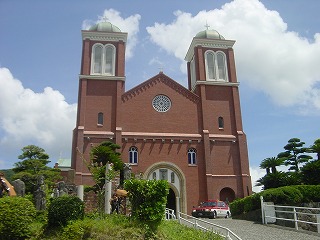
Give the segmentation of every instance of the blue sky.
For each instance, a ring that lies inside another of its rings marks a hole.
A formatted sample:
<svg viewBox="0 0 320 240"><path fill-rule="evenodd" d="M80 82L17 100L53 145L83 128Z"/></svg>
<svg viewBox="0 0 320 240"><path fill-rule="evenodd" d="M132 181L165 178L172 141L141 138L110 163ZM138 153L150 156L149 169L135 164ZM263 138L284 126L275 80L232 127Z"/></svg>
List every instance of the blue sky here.
<svg viewBox="0 0 320 240"><path fill-rule="evenodd" d="M291 137L299 137L308 146L320 137L319 131L320 89L320 18L318 12L320 8L320 0L287 0L277 1L271 0L197 1L173 0L155 1L130 0L110 1L83 1L0 0L0 168L11 168L25 145L34 144L43 148L49 153L52 164L60 157L69 159L70 155L72 130L75 126L75 120L81 52L81 30L89 27L105 16L123 31L130 33L128 39L126 69L126 91L157 74L162 66L165 74L185 86L187 85L186 64L183 60L193 36L198 32L204 30L206 22L227 39L237 40L234 47L237 67L237 76L240 83L240 92L244 130L247 134L251 172L254 179L263 176L263 172L257 167L264 158L276 156Z"/></svg>

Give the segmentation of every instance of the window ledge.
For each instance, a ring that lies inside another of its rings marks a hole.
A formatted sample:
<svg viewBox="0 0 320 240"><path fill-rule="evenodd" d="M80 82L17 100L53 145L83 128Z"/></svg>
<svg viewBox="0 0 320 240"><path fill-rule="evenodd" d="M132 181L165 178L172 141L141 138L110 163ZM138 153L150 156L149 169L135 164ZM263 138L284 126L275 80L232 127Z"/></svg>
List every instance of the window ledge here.
<svg viewBox="0 0 320 240"><path fill-rule="evenodd" d="M197 164L188 164L189 167L197 167Z"/></svg>

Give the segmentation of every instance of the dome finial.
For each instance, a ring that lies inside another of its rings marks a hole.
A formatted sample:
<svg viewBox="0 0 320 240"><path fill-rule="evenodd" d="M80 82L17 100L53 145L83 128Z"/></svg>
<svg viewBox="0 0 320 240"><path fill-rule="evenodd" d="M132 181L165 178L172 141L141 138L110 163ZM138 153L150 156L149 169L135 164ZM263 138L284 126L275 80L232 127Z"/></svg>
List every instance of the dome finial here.
<svg viewBox="0 0 320 240"><path fill-rule="evenodd" d="M105 16L101 19L105 22L109 22L107 21L109 20L107 16Z"/></svg>
<svg viewBox="0 0 320 240"><path fill-rule="evenodd" d="M205 24L206 30L209 30L210 24L209 26L206 20L206 26Z"/></svg>

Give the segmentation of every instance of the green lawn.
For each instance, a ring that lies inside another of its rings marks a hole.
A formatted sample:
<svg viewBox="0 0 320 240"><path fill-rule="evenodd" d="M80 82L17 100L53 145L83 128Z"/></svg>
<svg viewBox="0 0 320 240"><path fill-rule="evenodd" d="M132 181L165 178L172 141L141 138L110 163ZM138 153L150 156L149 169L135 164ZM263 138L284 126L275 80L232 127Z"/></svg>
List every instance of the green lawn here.
<svg viewBox="0 0 320 240"><path fill-rule="evenodd" d="M208 239L217 240L224 239L220 236L212 233L207 233L184 226L173 220L169 221L163 221L159 227L155 235L148 238L146 236L146 229L138 223L125 216L119 215L108 215L102 219L91 217L87 217L83 220L79 220L72 223L63 228L55 229L48 229L44 231L38 230L41 229L40 224L34 224L34 232L43 232L43 233L33 237L31 239L35 240L39 239L58 240L95 239L100 240L104 239L117 240L119 239L124 240L126 239L131 240L137 239L172 240L185 240L189 239L196 240L203 240Z"/></svg>

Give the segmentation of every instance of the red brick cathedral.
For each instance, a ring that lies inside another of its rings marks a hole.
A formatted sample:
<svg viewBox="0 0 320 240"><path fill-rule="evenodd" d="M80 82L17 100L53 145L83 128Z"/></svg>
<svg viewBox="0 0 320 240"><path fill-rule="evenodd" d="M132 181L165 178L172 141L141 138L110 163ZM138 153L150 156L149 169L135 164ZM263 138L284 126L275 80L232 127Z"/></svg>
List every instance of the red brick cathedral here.
<svg viewBox="0 0 320 240"><path fill-rule="evenodd" d="M193 38L185 58L188 71L188 89L181 85L162 72L143 82L130 90L125 91L125 53L127 33L121 32L119 28L108 22L101 22L87 30L82 31L83 47L79 87L77 120L73 135L72 167L75 171L75 183L80 186L94 183L83 159L90 159L89 154L92 146L96 146L103 141L111 141L119 145L123 162L130 164L133 173L142 175L144 179L166 179L170 185L170 192L168 198L168 207L190 214L192 206L208 199L217 199L231 201L236 198L250 195L252 186L250 177L246 135L243 131L239 95L239 85L237 81L233 46L235 41L227 40L216 31L212 30L201 31Z"/></svg>

